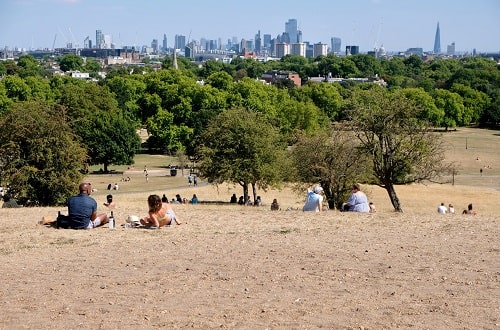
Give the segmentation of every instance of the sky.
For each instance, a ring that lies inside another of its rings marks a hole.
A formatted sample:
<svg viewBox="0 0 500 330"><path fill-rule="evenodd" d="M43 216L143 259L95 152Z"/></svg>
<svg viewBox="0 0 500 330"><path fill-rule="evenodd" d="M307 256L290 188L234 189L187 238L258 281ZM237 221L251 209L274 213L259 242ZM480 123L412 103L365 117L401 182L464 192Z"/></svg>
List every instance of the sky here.
<svg viewBox="0 0 500 330"><path fill-rule="evenodd" d="M347 45L358 45L363 53L381 45L388 51L402 51L414 47L420 47L427 51L433 50L436 27L439 21L440 29L441 51L446 52L447 45L455 42L457 52L500 52L500 0L295 0L194 0L188 1L154 0L0 0L0 47L33 49L65 47L68 41L83 47L83 41L88 35L94 44L96 32L99 28L105 34L111 35L116 47L151 45L152 39L158 39L160 46L166 33L169 47L173 47L174 35L184 35L191 40L209 39L226 41L234 36L240 39L253 40L258 32L269 34L274 38L285 31L285 22L292 18L297 19L304 41L315 43L321 42L330 45L333 36L342 38L342 49Z"/></svg>

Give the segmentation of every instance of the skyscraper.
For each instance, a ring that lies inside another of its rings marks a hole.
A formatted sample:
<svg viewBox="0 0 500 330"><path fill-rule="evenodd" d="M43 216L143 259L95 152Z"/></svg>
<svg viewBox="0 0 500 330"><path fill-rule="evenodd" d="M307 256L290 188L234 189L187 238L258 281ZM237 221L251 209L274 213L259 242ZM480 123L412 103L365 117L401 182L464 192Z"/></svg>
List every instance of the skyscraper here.
<svg viewBox="0 0 500 330"><path fill-rule="evenodd" d="M440 41L440 30L439 23L438 21L435 37L433 53L435 54L439 54L441 52Z"/></svg>
<svg viewBox="0 0 500 330"><path fill-rule="evenodd" d="M98 48L104 48L104 35L102 34L102 30L96 30L96 42L95 47Z"/></svg>
<svg viewBox="0 0 500 330"><path fill-rule="evenodd" d="M163 41L162 45L163 51L167 51L168 47L166 34L165 33L163 37Z"/></svg>
<svg viewBox="0 0 500 330"><path fill-rule="evenodd" d="M285 33L287 33L289 37L289 42L291 43L295 43L299 42L298 39L298 27L297 20L295 19L289 19L288 22L285 23Z"/></svg>
<svg viewBox="0 0 500 330"><path fill-rule="evenodd" d="M331 43L332 51L333 52L336 54L339 54L341 51L341 38L336 37L332 37L331 39Z"/></svg>

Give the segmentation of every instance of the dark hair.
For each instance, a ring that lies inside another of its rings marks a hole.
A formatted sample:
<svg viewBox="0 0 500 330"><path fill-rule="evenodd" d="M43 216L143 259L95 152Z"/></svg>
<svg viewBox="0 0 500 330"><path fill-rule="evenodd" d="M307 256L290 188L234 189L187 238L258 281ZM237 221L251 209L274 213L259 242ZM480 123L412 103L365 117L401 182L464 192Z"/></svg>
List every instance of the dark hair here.
<svg viewBox="0 0 500 330"><path fill-rule="evenodd" d="M161 209L162 205L162 203L161 198L157 195L150 195L148 198L148 203L150 211L157 212Z"/></svg>
<svg viewBox="0 0 500 330"><path fill-rule="evenodd" d="M110 203L112 202L113 198L114 197L110 194L106 196L107 202Z"/></svg>

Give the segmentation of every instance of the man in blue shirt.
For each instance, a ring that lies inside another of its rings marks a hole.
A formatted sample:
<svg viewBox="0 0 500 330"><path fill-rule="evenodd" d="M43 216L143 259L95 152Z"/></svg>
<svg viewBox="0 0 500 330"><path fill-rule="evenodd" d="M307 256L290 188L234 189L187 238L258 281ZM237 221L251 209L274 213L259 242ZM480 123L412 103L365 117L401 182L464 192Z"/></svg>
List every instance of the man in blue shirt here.
<svg viewBox="0 0 500 330"><path fill-rule="evenodd" d="M321 212L322 210L323 195L322 197L323 188L319 186L318 186L313 189L313 191L308 190L308 192L306 202L303 208L303 211L306 211Z"/></svg>
<svg viewBox="0 0 500 330"><path fill-rule="evenodd" d="M68 199L68 207L69 227L75 229L91 229L99 226L108 223L109 219L106 213L104 213L97 215L97 204L95 200L90 197L92 190L90 183L81 183L79 186L79 194Z"/></svg>

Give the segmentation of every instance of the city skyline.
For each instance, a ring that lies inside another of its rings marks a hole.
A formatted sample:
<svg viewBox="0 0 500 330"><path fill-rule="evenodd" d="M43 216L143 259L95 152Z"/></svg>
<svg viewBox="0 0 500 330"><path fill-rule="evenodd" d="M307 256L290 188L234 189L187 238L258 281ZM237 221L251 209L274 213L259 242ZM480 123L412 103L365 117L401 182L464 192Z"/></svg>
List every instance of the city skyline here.
<svg viewBox="0 0 500 330"><path fill-rule="evenodd" d="M221 40L224 44L232 38L252 40L258 32L276 37L285 31L285 24L291 19L297 19L297 27L302 33L302 40L312 44L320 42L331 46L331 37L342 38L342 50L348 45L358 45L362 52L371 51L375 47L383 46L387 51L402 51L414 47L420 47L427 51L433 51L437 22L440 27L441 50L455 42L457 52L499 52L500 18L500 0L478 0L474 2L459 0L453 2L424 0L417 2L390 0L360 0L348 1L319 0L311 4L298 0L291 0L284 2L255 0L250 3L240 4L230 0L219 0L210 2L193 0L189 5L178 2L146 0L142 2L127 0L116 1L82 0L4 0L0 5L0 19L3 23L0 35L0 47L34 49L65 47L70 42L82 48L88 36L95 44L96 30L101 30L103 34L111 36L116 47L150 45L154 38L162 42L164 33L167 37L169 47L173 47L175 35L184 35L189 40Z"/></svg>

